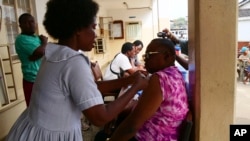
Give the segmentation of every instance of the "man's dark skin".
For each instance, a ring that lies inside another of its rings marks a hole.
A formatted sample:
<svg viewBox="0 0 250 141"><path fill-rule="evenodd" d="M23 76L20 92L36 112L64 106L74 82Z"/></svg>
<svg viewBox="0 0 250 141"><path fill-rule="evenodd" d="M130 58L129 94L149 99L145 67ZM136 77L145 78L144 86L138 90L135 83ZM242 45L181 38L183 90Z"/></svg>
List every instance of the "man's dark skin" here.
<svg viewBox="0 0 250 141"><path fill-rule="evenodd" d="M176 55L176 59L179 64L184 68L187 70L188 70L188 61L181 57L182 56ZM179 43L179 39L178 39L166 28L165 30L164 28L162 32L165 32L168 38L175 43L179 44L177 43ZM187 53L186 55L188 55Z"/></svg>
<svg viewBox="0 0 250 141"><path fill-rule="evenodd" d="M20 24L19 26L21 30L21 34L24 34L29 36L33 36L36 30L36 24L33 16L29 15L28 15L24 16L24 17L20 19L19 24ZM41 45L37 48L29 58L30 61L34 61L41 58L44 54L45 48L47 44L48 39L49 38L43 35L40 35L39 37L41 41Z"/></svg>

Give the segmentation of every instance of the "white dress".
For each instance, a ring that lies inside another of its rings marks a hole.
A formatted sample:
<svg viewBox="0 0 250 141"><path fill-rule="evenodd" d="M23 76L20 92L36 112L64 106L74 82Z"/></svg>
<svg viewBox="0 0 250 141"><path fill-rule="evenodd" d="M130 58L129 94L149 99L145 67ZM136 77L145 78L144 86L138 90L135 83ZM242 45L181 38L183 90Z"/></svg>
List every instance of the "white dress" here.
<svg viewBox="0 0 250 141"><path fill-rule="evenodd" d="M81 123L80 120L83 109L84 110L99 104L103 104L103 100L95 82L90 67L89 59L81 53L73 50L67 47L49 43L46 48L45 56L43 59L37 78L34 85L30 106L25 110L14 124L7 137L6 141L82 141Z"/></svg>

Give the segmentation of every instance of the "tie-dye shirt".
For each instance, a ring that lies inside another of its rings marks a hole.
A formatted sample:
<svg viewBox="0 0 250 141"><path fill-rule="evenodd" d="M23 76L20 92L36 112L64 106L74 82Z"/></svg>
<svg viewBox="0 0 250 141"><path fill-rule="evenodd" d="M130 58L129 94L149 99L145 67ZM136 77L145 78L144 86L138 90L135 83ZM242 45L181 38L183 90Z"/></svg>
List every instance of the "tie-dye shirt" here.
<svg viewBox="0 0 250 141"><path fill-rule="evenodd" d="M163 96L163 100L160 106L152 117L144 123L143 127L138 131L136 135L136 139L140 141L177 141L179 135L178 131L181 123L185 118L189 109L188 108L188 104L187 95L185 87L185 83L181 73L176 66L171 66L155 73L159 76L161 88ZM152 96L154 95L153 93Z"/></svg>

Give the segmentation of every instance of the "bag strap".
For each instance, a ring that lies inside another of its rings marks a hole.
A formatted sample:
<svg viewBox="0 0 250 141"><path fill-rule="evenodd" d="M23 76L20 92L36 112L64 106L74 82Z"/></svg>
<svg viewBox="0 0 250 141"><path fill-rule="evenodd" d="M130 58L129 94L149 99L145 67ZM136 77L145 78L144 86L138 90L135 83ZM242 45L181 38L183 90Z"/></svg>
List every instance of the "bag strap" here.
<svg viewBox="0 0 250 141"><path fill-rule="evenodd" d="M110 66L110 70L113 74L117 75L118 78L121 78L122 77L122 73L124 73L124 71L120 68L119 68L121 72L120 73L118 73L114 71L113 71L111 67L114 60L120 53L118 53L118 55L117 53L112 61L111 60ZM121 70L122 70L123 71L121 71Z"/></svg>

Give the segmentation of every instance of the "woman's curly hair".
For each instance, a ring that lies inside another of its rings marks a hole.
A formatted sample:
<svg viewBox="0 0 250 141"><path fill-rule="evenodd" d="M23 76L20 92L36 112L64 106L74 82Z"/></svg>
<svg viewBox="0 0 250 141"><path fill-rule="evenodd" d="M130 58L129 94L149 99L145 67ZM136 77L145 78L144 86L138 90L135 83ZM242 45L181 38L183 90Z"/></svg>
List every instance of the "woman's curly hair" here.
<svg viewBox="0 0 250 141"><path fill-rule="evenodd" d="M67 39L73 35L77 30L90 26L93 23L97 13L99 9L99 6L95 1L91 0L49 0L47 3L47 11L46 11L43 23L47 32L51 36L55 39Z"/></svg>

